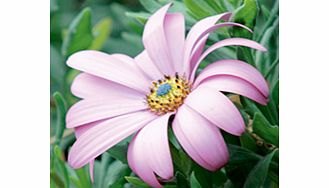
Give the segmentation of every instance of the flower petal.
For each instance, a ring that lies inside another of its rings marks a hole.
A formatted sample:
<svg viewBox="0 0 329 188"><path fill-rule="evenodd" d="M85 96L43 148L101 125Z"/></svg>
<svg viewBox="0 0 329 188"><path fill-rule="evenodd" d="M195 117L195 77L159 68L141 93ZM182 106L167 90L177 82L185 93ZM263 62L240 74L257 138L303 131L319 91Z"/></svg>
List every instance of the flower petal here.
<svg viewBox="0 0 329 188"><path fill-rule="evenodd" d="M153 187L158 188L162 188L162 186L157 179L153 171L148 164L148 162L145 158L143 151L144 150L137 149L140 148L140 144L137 144L139 146L136 146L136 141L135 143L136 137L134 137L130 143L129 145L128 152L128 163L131 169L145 182Z"/></svg>
<svg viewBox="0 0 329 188"><path fill-rule="evenodd" d="M74 95L81 98L90 98L99 97L106 98L109 100L115 100L119 97L124 98L131 98L142 99L146 96L145 95L133 89L117 83L95 76L85 73L80 73L80 74L76 76L71 86L71 90Z"/></svg>
<svg viewBox="0 0 329 188"><path fill-rule="evenodd" d="M135 57L135 61L137 62L137 66L147 75L150 80L158 80L158 79L163 77L163 74L153 62L150 58L146 51L145 50L139 54Z"/></svg>
<svg viewBox="0 0 329 188"><path fill-rule="evenodd" d="M74 168L79 168L83 166L87 163L101 154L122 140L141 128L151 121L157 117L151 113L147 111L143 111L120 116L105 121L90 129L79 137L72 147L69 153L68 160L69 165Z"/></svg>
<svg viewBox="0 0 329 188"><path fill-rule="evenodd" d="M149 93L148 92L149 83L146 77L141 73L136 64L130 62L135 61L133 60L128 62L121 58L119 60L118 56L112 56L102 52L95 51L89 50L81 51L71 55L67 61L68 66L87 73L121 84L136 90L145 94Z"/></svg>
<svg viewBox="0 0 329 188"><path fill-rule="evenodd" d="M186 74L189 74L190 70L190 62L192 54L192 53L195 49L195 47L202 38L202 41L199 46L200 49L203 49L205 45L207 38L209 34L205 34L207 30L211 27L216 24L216 22L222 19L226 21L229 20L232 14L230 13L224 13L222 14L213 16L205 18L196 23L190 30L186 38L185 43L184 50L183 65L183 69Z"/></svg>
<svg viewBox="0 0 329 188"><path fill-rule="evenodd" d="M146 182L155 187L159 186L159 182L155 182L156 178L154 172L162 178L167 180L173 177L173 166L171 157L170 153L168 135L168 120L171 114L172 113L167 113L151 122L138 132L129 146L128 153L128 161L134 172L138 175Z"/></svg>
<svg viewBox="0 0 329 188"><path fill-rule="evenodd" d="M263 46L256 42L248 39L240 38L227 38L229 39L225 39L218 42L209 47L201 56L198 60L194 67L192 73L191 71L191 75L190 80L194 80L195 74L198 67L202 60L209 54L215 50L222 47L229 46L237 45L240 46L244 46L256 49L262 51L268 51Z"/></svg>
<svg viewBox="0 0 329 188"><path fill-rule="evenodd" d="M181 76L183 72L183 54L184 50L185 32L185 22L183 14L179 13L167 13L165 17L164 24L164 28L168 46L172 57L175 72L179 72Z"/></svg>
<svg viewBox="0 0 329 188"><path fill-rule="evenodd" d="M204 49L208 36L209 33L216 30L217 29L230 26L235 26L243 28L249 31L250 32L252 32L252 30L245 26L241 24L232 22L225 22L223 23L217 24L208 28L207 30L202 33L200 33L198 42L196 44L190 58L190 70L193 70L197 63L200 58L200 56ZM188 72L188 75L190 75L190 72Z"/></svg>
<svg viewBox="0 0 329 188"><path fill-rule="evenodd" d="M137 99L121 98L118 97L116 100L109 100L105 98L99 98L85 99L80 101L76 103L71 107L67 113L66 118L66 124L67 128L71 128L75 127L100 120L117 116L129 113L147 109L148 105L142 100Z"/></svg>
<svg viewBox="0 0 329 188"><path fill-rule="evenodd" d="M209 77L217 75L229 75L238 77L243 79L247 81L256 87L263 95L266 99L269 95L269 88L266 81L262 75L257 69L250 65L244 62L239 60L228 59L226 60L221 60L213 63L209 65L204 69L201 72L196 79L193 85L194 88L200 84L203 80Z"/></svg>
<svg viewBox="0 0 329 188"><path fill-rule="evenodd" d="M84 133L93 127L102 122L103 121L97 121L99 122L95 122L87 124L83 126L76 127L75 130L75 135L77 139ZM94 179L94 160L96 159L91 159L91 161L89 163L89 168L90 178L93 183Z"/></svg>
<svg viewBox="0 0 329 188"><path fill-rule="evenodd" d="M200 85L202 86L205 85L219 91L229 92L238 94L249 98L263 105L266 105L268 101L269 100L265 97L263 95L256 87L247 81L235 76L221 75L219 76L213 76L203 80Z"/></svg>
<svg viewBox="0 0 329 188"><path fill-rule="evenodd" d="M225 95L218 91L208 87L204 86L200 86L191 92L185 100L185 104L186 104L194 110L200 114L212 123L225 131L237 136L241 135L244 131L245 127L243 119L239 111L234 105Z"/></svg>
<svg viewBox="0 0 329 188"><path fill-rule="evenodd" d="M194 160L200 165L205 168L211 171L215 171L226 164L229 158L229 154L224 140L218 128L206 119L186 105L182 105L179 109L177 113L173 122L173 130L178 140L184 149L191 157Z"/></svg>
<svg viewBox="0 0 329 188"><path fill-rule="evenodd" d="M169 75L174 75L175 73L173 62L173 58L172 58L165 32L164 23L167 11L171 5L171 2L161 8L152 15L148 20L144 28L143 36L142 40L145 48L149 56L155 64L164 74Z"/></svg>

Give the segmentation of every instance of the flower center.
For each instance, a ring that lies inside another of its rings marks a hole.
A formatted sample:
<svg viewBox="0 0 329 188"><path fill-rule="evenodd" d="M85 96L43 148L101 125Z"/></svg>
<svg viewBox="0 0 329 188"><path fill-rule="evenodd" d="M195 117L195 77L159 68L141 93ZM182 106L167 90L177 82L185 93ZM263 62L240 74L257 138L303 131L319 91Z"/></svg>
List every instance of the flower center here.
<svg viewBox="0 0 329 188"><path fill-rule="evenodd" d="M151 111L159 115L165 114L166 113L175 111L178 107L182 105L184 100L189 93L190 91L190 85L187 80L183 77L177 75L173 77L167 76L165 76L164 79L158 80L158 82L153 82L153 86L151 88L150 93L147 97L147 101Z"/></svg>

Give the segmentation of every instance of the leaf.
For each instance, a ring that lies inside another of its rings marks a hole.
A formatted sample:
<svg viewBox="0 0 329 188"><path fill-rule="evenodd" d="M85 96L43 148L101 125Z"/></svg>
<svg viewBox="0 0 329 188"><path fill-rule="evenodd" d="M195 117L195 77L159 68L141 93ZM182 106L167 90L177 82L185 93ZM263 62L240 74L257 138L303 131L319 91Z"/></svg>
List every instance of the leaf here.
<svg viewBox="0 0 329 188"><path fill-rule="evenodd" d="M190 187L193 188L202 188L202 187L198 181L195 176L194 171L193 171L190 178Z"/></svg>
<svg viewBox="0 0 329 188"><path fill-rule="evenodd" d="M128 176L131 174L131 170L129 169L128 165L124 164L117 160L116 160L112 162L109 167L108 167L106 176L104 180L104 187L114 188L116 187L121 188L124 183L126 183L124 176Z"/></svg>
<svg viewBox="0 0 329 188"><path fill-rule="evenodd" d="M64 90L64 81L66 69L63 59L61 55L55 46L51 45L50 46L50 69L51 87L51 93L53 93L55 91L59 91L63 92Z"/></svg>
<svg viewBox="0 0 329 188"><path fill-rule="evenodd" d="M198 181L198 183L199 183L201 187L211 187L212 185L212 173L206 169L202 167L195 163L194 162L193 172L191 173L194 173L195 177Z"/></svg>
<svg viewBox="0 0 329 188"><path fill-rule="evenodd" d="M188 188L189 186L187 181L185 177L181 172L177 171L175 176L176 176L177 183L177 187L182 188Z"/></svg>
<svg viewBox="0 0 329 188"><path fill-rule="evenodd" d="M210 6L205 2L204 1L190 0L183 0L183 1L185 5L188 9L189 10L188 13L190 13L192 17L197 18L195 19L200 19L204 18L208 16L215 15L216 13L216 11Z"/></svg>
<svg viewBox="0 0 329 188"><path fill-rule="evenodd" d="M270 16L267 20L265 24L261 29L259 36L257 37L257 41L260 41L262 37L265 32L266 29L272 25L274 21L278 18L279 8L279 0L277 0L273 6L271 11Z"/></svg>
<svg viewBox="0 0 329 188"><path fill-rule="evenodd" d="M255 0L244 0L244 3L240 7L235 10L232 18L234 22L243 24L251 29L253 29L255 24L255 20L258 13L258 8L257 1ZM255 66L255 64L251 51L251 49L246 47L238 47L237 55L237 59L245 61L250 64L254 66ZM252 38L252 34L244 29L239 27L232 27L232 35L235 37L249 38L250 39Z"/></svg>
<svg viewBox="0 0 329 188"><path fill-rule="evenodd" d="M262 37L260 41L260 43L268 49L268 52L264 53L260 52L261 51L256 51L255 56L255 62L257 66L257 67L262 73L266 74L266 71L269 70L272 63L276 63L274 62L279 59L278 56L278 37L279 28L278 30L279 23L279 19L277 18L270 27L266 28Z"/></svg>
<svg viewBox="0 0 329 188"><path fill-rule="evenodd" d="M90 8L85 8L80 12L78 16L74 18L70 25L62 45L62 54L67 57L75 52L86 49L92 44L93 40L92 28L91 23L91 12Z"/></svg>
<svg viewBox="0 0 329 188"><path fill-rule="evenodd" d="M58 5L57 0L50 0L50 12L51 14L57 11L58 9Z"/></svg>
<svg viewBox="0 0 329 188"><path fill-rule="evenodd" d="M118 144L117 144L107 151L112 157L120 161L125 164L127 164L127 157L128 143L120 143Z"/></svg>
<svg viewBox="0 0 329 188"><path fill-rule="evenodd" d="M236 187L242 187L249 173L255 165L255 164L263 157L245 148L238 146L229 144L228 146L230 157L228 164L225 167L226 174L227 176L232 182Z"/></svg>
<svg viewBox="0 0 329 188"><path fill-rule="evenodd" d="M258 148L255 141L250 134L247 131L243 133L240 137L241 146L255 152L258 151Z"/></svg>
<svg viewBox="0 0 329 188"><path fill-rule="evenodd" d="M272 90L272 96L273 100L275 103L278 109L279 103L279 80L277 80Z"/></svg>
<svg viewBox="0 0 329 188"><path fill-rule="evenodd" d="M89 178L88 174L89 172L87 167L85 165L85 167L78 169L75 170L76 173L79 179L79 182L81 186L80 188L90 188L92 187L90 178Z"/></svg>
<svg viewBox="0 0 329 188"><path fill-rule="evenodd" d="M64 183L66 188L69 188L70 186L70 182L68 172L64 163L63 158L63 154L59 146L57 145L55 145L54 148L54 153L56 156L57 161L59 165L60 169L61 172L64 177Z"/></svg>
<svg viewBox="0 0 329 188"><path fill-rule="evenodd" d="M163 6L163 5L159 3L155 0L139 0L139 1L146 10L152 13L154 12Z"/></svg>
<svg viewBox="0 0 329 188"><path fill-rule="evenodd" d="M192 161L182 149L178 150L179 149L176 149L174 145L170 143L170 149L173 161L175 166L176 166L177 170L181 172L186 176L188 177L192 168Z"/></svg>
<svg viewBox="0 0 329 188"><path fill-rule="evenodd" d="M64 187L65 186L64 183L58 175L54 172L50 172L51 184L54 183L58 186L56 187Z"/></svg>
<svg viewBox="0 0 329 188"><path fill-rule="evenodd" d="M143 12L137 12L139 13L133 12L126 12L126 14L125 12L126 16L136 19L138 22L144 25L147 21L148 19L151 15L151 14Z"/></svg>
<svg viewBox="0 0 329 188"><path fill-rule="evenodd" d="M125 176L125 179L130 183L140 188L150 188L150 186L145 183L140 179L136 177L129 176Z"/></svg>
<svg viewBox="0 0 329 188"><path fill-rule="evenodd" d="M262 138L266 141L277 146L279 146L279 127L275 125L276 126L271 125L266 119L264 116L256 112L253 121L253 132Z"/></svg>
<svg viewBox="0 0 329 188"><path fill-rule="evenodd" d="M254 27L255 23L255 19L257 15L259 10L258 7L257 0L244 0L244 3L238 8L234 11L233 18L234 22L237 22L247 26L248 27L252 29ZM233 27L236 28L238 27Z"/></svg>
<svg viewBox="0 0 329 188"><path fill-rule="evenodd" d="M94 40L89 48L91 50L101 50L110 33L111 26L112 20L109 18L104 18L94 26L93 31Z"/></svg>
<svg viewBox="0 0 329 188"><path fill-rule="evenodd" d="M55 144L59 144L63 134L65 127L65 118L67 107L66 108L66 103L63 97L60 92L55 92L53 96L55 102L56 108L57 118L57 122L55 136L56 139Z"/></svg>
<svg viewBox="0 0 329 188"><path fill-rule="evenodd" d="M97 172L97 174L95 174L95 178L94 187L97 188L101 188L105 187L105 183L104 179L106 178L106 174L109 166L112 160L110 155L108 153L104 153L103 155L102 153L100 165L96 167L100 167L96 169L95 167L95 172Z"/></svg>
<svg viewBox="0 0 329 188"><path fill-rule="evenodd" d="M263 185L267 176L268 171L272 158L276 152L278 150L274 150L257 163L257 165L253 168L249 174L245 183L243 187L246 188L259 188L263 187Z"/></svg>
<svg viewBox="0 0 329 188"><path fill-rule="evenodd" d="M262 158L261 157L261 156L245 148L238 146L229 144L228 147L230 156L229 163L230 164L241 164L247 162L254 161L252 162L257 161Z"/></svg>

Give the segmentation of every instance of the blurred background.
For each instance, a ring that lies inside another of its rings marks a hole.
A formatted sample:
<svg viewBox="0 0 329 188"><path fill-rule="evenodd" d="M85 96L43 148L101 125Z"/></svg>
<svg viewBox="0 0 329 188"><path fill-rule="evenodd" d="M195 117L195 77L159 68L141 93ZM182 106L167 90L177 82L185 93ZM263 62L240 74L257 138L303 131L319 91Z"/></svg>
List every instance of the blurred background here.
<svg viewBox="0 0 329 188"><path fill-rule="evenodd" d="M92 184L89 177L88 165L80 169L71 169L66 162L67 154L75 139L73 130L65 128L65 115L68 108L79 99L74 97L70 92L70 86L74 78L79 72L66 66L65 61L72 54L78 51L89 49L98 50L109 53L123 53L133 57L143 50L141 39L144 25L148 17L159 8L169 2L174 2L169 12L180 12L184 14L186 22L186 32L199 20L205 17L229 11L234 13L233 21L244 24L254 30L253 35L238 28L220 29L211 34L207 43L208 46L219 40L230 37L240 37L252 39L262 44L268 49L267 54L241 47L227 47L216 51L207 57L199 67L199 71L209 64L218 59L229 58L244 60L258 69L268 81L271 90L270 103L266 106L260 106L243 97L228 94L238 107L244 117L247 127L247 132L238 138L225 132L224 136L230 150L230 162L226 167L214 173L205 170L200 167L189 158L177 143L172 143L171 151L173 156L175 168L175 177L173 181L166 183L164 187L278 187L279 149L278 135L279 129L279 102L278 98L279 86L279 61L278 57L279 19L278 0L272 0L121 0L50 0L50 13L51 29L50 38L51 62L50 105L51 110L50 119L51 128L50 137L50 155L51 159L50 170L50 187L98 188L145 187L149 187L132 173L127 164L126 151L129 139L122 142L95 160L95 180ZM175 142L174 136L170 142Z"/></svg>

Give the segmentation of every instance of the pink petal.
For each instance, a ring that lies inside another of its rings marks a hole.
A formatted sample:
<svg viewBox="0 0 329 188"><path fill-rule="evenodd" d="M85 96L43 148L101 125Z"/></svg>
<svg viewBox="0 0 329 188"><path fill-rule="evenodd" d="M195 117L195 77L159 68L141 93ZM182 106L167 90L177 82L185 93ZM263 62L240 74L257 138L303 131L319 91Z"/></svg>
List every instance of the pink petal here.
<svg viewBox="0 0 329 188"><path fill-rule="evenodd" d="M193 70L199 59L202 52L203 52L208 36L209 33L214 31L217 29L230 26L235 26L243 28L249 31L250 32L252 32L252 30L245 26L241 24L232 22L225 22L223 23L217 24L208 28L208 29L199 35L199 39L195 46L193 51L191 55L190 62L190 69ZM190 74L190 72L187 73Z"/></svg>
<svg viewBox="0 0 329 188"><path fill-rule="evenodd" d="M249 98L263 105L267 105L268 99L262 95L262 93L253 85L245 80L238 77L232 76L221 75L219 76L215 76L209 77L201 82L200 86L204 86L205 85L219 91L229 92L238 94Z"/></svg>
<svg viewBox="0 0 329 188"><path fill-rule="evenodd" d="M146 182L152 186L159 187L159 183L157 181L154 172L163 179L168 180L173 177L173 166L171 157L170 153L168 137L168 120L171 114L172 113L167 113L151 122L138 132L129 146L128 153L128 160L129 164L132 168L132 170Z"/></svg>
<svg viewBox="0 0 329 188"><path fill-rule="evenodd" d="M117 56L112 56L105 53L100 52L96 51L89 50L85 51L81 51L71 55L67 61L68 66L87 73L109 80L126 86L136 90L145 94L147 94L149 90L148 89L150 83L147 79L141 72L138 68L135 63L131 63L135 60L128 61L124 61L129 58L127 57L124 59Z"/></svg>
<svg viewBox="0 0 329 188"><path fill-rule="evenodd" d="M243 79L249 82L261 92L266 99L269 95L269 89L266 81L262 75L257 69L250 65L244 62L239 60L228 59L226 60L221 60L213 63L209 65L203 70L201 72L196 79L193 85L194 88L200 84L203 80L211 76L222 75L229 75L238 77Z"/></svg>
<svg viewBox="0 0 329 188"><path fill-rule="evenodd" d="M74 168L79 168L83 166L87 163L101 154L122 140L141 128L151 121L157 117L151 113L147 111L143 111L120 116L105 121L90 129L79 137L72 147L69 153L68 160L69 165Z"/></svg>
<svg viewBox="0 0 329 188"><path fill-rule="evenodd" d="M182 64L183 58L184 47L185 35L185 22L183 14L179 13L167 13L165 17L164 24L164 28L168 46L169 49L172 57L174 68L174 70L182 75L183 71L183 62Z"/></svg>
<svg viewBox="0 0 329 188"><path fill-rule="evenodd" d="M208 87L204 86L200 86L191 92L185 100L185 104L186 104L194 110L200 114L214 124L225 131L237 136L241 135L244 131L245 127L244 122L240 113L234 105L225 95L218 91Z"/></svg>
<svg viewBox="0 0 329 188"><path fill-rule="evenodd" d="M144 28L143 37L143 43L146 50L149 56L158 68L165 74L170 75L174 75L175 73L173 61L166 36L164 25L167 10L168 10L171 5L171 2L161 8L152 15L148 20Z"/></svg>
<svg viewBox="0 0 329 188"><path fill-rule="evenodd" d="M248 39L240 38L227 38L229 39L225 39L218 42L209 47L201 56L198 60L194 67L192 73L191 71L191 75L190 80L194 80L195 74L198 67L202 60L209 54L215 50L222 47L229 46L237 45L240 46L244 46L256 49L262 51L266 51L266 47L265 49L263 46L256 42Z"/></svg>
<svg viewBox="0 0 329 188"><path fill-rule="evenodd" d="M99 122L95 122L87 124L83 126L76 127L75 130L75 134L76 138L78 138L84 133L93 127L102 122L103 121L97 121ZM94 179L94 159L92 159L89 163L89 168L90 178L93 183Z"/></svg>
<svg viewBox="0 0 329 188"><path fill-rule="evenodd" d="M148 166L148 162L145 157L143 153L143 151L136 149L140 147L141 147L139 143L138 145L137 143L138 147L136 147L136 141L135 143L136 138L135 136L129 145L128 152L128 161L129 165L134 172L145 182L153 187L157 188L161 188L163 187L158 181L153 171L149 165Z"/></svg>
<svg viewBox="0 0 329 188"><path fill-rule="evenodd" d="M173 122L173 130L178 140L184 149L191 157L194 160L200 165L205 168L211 171L216 171L227 163L229 156L227 148L224 140L218 128L199 114L190 108L186 105L182 105L179 109L177 113Z"/></svg>
<svg viewBox="0 0 329 188"><path fill-rule="evenodd" d="M76 103L71 107L67 113L66 118L66 124L67 128L71 128L75 127L100 120L117 116L129 113L147 109L148 105L142 100L136 99L132 99L119 97L115 100L109 100L105 98L99 98L85 99L80 101Z"/></svg>
<svg viewBox="0 0 329 188"><path fill-rule="evenodd" d="M147 75L150 80L157 80L163 77L164 76L163 74L158 68L152 61L146 51L145 50L135 57L135 61L137 62L137 66Z"/></svg>
<svg viewBox="0 0 329 188"><path fill-rule="evenodd" d="M196 44L201 40L201 37L203 39L198 48L203 49L205 45L207 38L209 34L204 35L208 29L214 25L218 20L222 19L226 21L230 19L231 15L231 13L224 13L222 14L213 16L205 18L196 23L190 30L186 38L185 43L184 50L183 65L183 69L186 74L189 74L190 70L190 62L192 54L192 53L195 49Z"/></svg>
<svg viewBox="0 0 329 188"><path fill-rule="evenodd" d="M77 76L76 76L71 86L71 90L74 95L81 98L88 98L99 97L106 98L110 100L114 100L118 98L118 97L127 98L131 98L142 99L146 96L145 95L135 90L125 86L105 79L85 73L81 73Z"/></svg>
<svg viewBox="0 0 329 188"><path fill-rule="evenodd" d="M89 164L89 170L91 182L94 182L94 159L90 161Z"/></svg>

